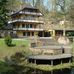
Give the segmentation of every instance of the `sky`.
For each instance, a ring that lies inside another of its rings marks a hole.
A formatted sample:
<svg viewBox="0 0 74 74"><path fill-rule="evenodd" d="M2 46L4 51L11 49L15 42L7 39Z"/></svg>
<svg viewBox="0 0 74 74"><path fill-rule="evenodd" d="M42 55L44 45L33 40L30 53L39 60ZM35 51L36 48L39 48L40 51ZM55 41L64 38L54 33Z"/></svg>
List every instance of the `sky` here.
<svg viewBox="0 0 74 74"><path fill-rule="evenodd" d="M51 1L49 0L49 3L48 0L45 0L44 3L45 6L50 10L52 6Z"/></svg>
<svg viewBox="0 0 74 74"><path fill-rule="evenodd" d="M50 10L52 6L51 1L52 0L43 0L44 2L44 6L48 7L46 8ZM31 1L32 0L30 0L30 1ZM49 1L49 2L48 3L48 1Z"/></svg>
<svg viewBox="0 0 74 74"><path fill-rule="evenodd" d="M43 0L44 2L44 6L46 6L46 8L50 11L52 8L52 0ZM25 0L25 1L33 2L32 1L32 0ZM24 0L20 0L20 1L24 1ZM59 7L58 9L60 9Z"/></svg>

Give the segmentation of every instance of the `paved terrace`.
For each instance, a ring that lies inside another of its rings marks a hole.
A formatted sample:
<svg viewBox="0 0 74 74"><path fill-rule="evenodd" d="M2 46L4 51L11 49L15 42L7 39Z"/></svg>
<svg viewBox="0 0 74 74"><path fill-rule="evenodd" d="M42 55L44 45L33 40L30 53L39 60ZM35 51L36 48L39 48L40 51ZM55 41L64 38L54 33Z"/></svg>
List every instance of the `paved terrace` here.
<svg viewBox="0 0 74 74"><path fill-rule="evenodd" d="M47 46L35 47L33 48L40 49L50 49L48 48L53 49L62 49L63 48L67 49L71 49L73 48L67 45L62 45L58 44L60 45L51 45Z"/></svg>
<svg viewBox="0 0 74 74"><path fill-rule="evenodd" d="M55 60L60 59L71 58L73 56L70 54L61 54L59 55L35 55L27 57L30 59L41 60Z"/></svg>

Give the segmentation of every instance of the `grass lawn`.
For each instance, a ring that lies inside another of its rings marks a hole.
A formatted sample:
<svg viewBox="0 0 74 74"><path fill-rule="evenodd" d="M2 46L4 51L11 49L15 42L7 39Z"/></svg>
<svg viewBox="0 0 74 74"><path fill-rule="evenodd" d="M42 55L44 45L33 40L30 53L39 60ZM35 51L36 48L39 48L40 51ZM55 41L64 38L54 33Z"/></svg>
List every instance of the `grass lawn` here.
<svg viewBox="0 0 74 74"><path fill-rule="evenodd" d="M0 39L0 59L2 59L7 56L7 57L11 56L11 55L16 53L17 52L23 52L21 51L29 52L29 49L28 49L30 42L29 40L24 40L26 39L20 40L14 40L13 38L12 43L16 45L17 46L11 47L9 47L5 45L4 40L5 39Z"/></svg>

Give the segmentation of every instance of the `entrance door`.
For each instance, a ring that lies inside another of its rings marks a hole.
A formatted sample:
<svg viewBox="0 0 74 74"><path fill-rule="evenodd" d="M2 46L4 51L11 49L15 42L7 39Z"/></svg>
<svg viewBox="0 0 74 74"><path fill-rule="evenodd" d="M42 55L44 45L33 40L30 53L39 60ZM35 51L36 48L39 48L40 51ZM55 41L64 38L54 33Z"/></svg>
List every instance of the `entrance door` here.
<svg viewBox="0 0 74 74"><path fill-rule="evenodd" d="M61 36L59 35L63 36L63 30L55 30L55 35L57 36Z"/></svg>

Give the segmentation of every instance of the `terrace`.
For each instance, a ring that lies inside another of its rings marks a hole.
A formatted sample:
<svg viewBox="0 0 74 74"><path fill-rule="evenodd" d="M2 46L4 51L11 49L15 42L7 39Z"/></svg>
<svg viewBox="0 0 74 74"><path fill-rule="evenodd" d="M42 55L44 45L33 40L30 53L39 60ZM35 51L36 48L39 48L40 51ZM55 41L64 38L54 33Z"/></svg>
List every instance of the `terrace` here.
<svg viewBox="0 0 74 74"><path fill-rule="evenodd" d="M15 28L12 30L20 30L24 31L22 30L27 31L25 30L34 31L43 31L43 29L37 28Z"/></svg>
<svg viewBox="0 0 74 74"><path fill-rule="evenodd" d="M66 63L71 63L71 59L72 55L70 54L61 54L59 55L49 55L51 56L45 55L34 55L36 56L32 55L34 56L29 56L28 59L30 63L41 64L48 64L54 66L52 65L56 65Z"/></svg>
<svg viewBox="0 0 74 74"><path fill-rule="evenodd" d="M18 20L9 21L8 23L10 24L11 23L22 22L28 23L26 22L30 23L34 23L43 24L44 22L43 21L31 20L22 19L18 19Z"/></svg>

